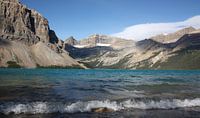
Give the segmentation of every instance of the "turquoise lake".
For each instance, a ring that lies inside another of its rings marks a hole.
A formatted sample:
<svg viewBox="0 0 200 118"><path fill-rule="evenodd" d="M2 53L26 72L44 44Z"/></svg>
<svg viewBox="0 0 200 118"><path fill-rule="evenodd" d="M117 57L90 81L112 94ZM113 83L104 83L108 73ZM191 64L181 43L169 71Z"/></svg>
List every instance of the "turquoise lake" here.
<svg viewBox="0 0 200 118"><path fill-rule="evenodd" d="M127 70L95 69L91 70L67 69L0 69L0 117L52 117L128 117L180 117L200 117L200 71L196 70ZM113 110L110 112L97 113L91 111L98 108L105 108Z"/></svg>

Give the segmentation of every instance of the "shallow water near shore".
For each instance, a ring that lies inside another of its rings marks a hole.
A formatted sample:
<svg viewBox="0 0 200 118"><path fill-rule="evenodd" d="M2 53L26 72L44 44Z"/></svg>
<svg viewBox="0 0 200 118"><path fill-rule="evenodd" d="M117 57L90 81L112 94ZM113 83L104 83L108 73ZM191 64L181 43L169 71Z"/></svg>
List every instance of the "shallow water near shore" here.
<svg viewBox="0 0 200 118"><path fill-rule="evenodd" d="M195 71L189 70L121 70L99 69L90 70L68 69L0 69L0 117L40 117L44 118L55 117L119 117L168 117L172 118L181 117L200 117L200 71L196 70ZM97 109L99 108L106 108L111 111L98 113L93 112L93 109Z"/></svg>

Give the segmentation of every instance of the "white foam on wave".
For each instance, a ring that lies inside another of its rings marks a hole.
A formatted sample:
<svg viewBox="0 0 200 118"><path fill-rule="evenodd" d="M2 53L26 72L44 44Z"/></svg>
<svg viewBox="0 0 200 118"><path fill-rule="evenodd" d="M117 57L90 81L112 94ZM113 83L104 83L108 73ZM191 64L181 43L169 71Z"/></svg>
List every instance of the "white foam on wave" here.
<svg viewBox="0 0 200 118"><path fill-rule="evenodd" d="M70 104L57 103L45 102L36 102L24 104L17 104L9 103L2 105L0 105L0 112L6 114L13 113L17 114L24 113L38 114L39 113L56 113L54 112L67 113L85 112L89 112L93 109L98 108L106 108L111 109L115 111L131 108L136 109L170 109L188 107L200 107L200 98L195 98L197 99L186 99L182 100L178 99L168 100L164 100L156 101L152 100L142 101L128 100L122 101L120 102L107 100L103 101L97 101L97 100L85 102L81 102L81 101Z"/></svg>
<svg viewBox="0 0 200 118"><path fill-rule="evenodd" d="M105 101L97 101L81 102L77 102L70 105L66 107L65 106L65 111L69 113L80 112L89 112L94 108L108 108L113 110L116 111L122 108L116 103L118 102L114 101L112 102L108 100Z"/></svg>
<svg viewBox="0 0 200 118"><path fill-rule="evenodd" d="M48 102L32 102L34 103L26 104L16 104L10 103L5 106L2 106L1 104L1 113L3 110L3 113L8 114L12 112L16 114L25 113L30 113L34 114L41 113L49 113L49 111L50 111L48 107L49 107L47 103Z"/></svg>
<svg viewBox="0 0 200 118"><path fill-rule="evenodd" d="M197 99L188 100L190 99L180 100L181 99L165 100L155 101L151 100L146 102L138 101L140 102L133 100L128 100L121 103L121 105L125 107L126 108L130 108L145 109L172 109L176 108L191 107L196 107L200 106L200 98L195 98Z"/></svg>

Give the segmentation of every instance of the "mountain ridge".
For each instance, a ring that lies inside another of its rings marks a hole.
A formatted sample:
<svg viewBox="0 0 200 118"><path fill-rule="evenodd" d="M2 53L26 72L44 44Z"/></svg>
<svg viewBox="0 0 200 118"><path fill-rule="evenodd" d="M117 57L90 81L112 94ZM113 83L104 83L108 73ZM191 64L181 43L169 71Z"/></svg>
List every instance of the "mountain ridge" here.
<svg viewBox="0 0 200 118"><path fill-rule="evenodd" d="M192 27L188 27L168 35L170 38L172 34L179 38L174 42L173 41L168 43L158 41L154 39L150 38L151 39L146 39L136 42L133 41L128 43L131 45L124 48L113 48L112 45L108 46L97 46L93 45L92 47L75 47L71 49L70 48L66 48L72 56L80 62L85 64L86 65L91 68L105 68L126 69L163 69L167 67L166 69L181 69L177 67L176 67L171 64L171 68L165 64L163 64L173 60L172 58L178 57L184 53L179 53L180 52L186 51L198 53L200 45L200 32ZM185 69L190 68L194 69L193 68L189 66L187 68L187 66L182 69ZM79 56L83 54L87 56ZM115 43L115 47L117 44L119 43ZM191 63L189 59L188 62L189 63ZM195 64L194 67L198 67ZM186 53L185 54L189 55L190 54ZM124 40L125 42L128 40ZM186 61L185 64L187 64L187 63ZM175 34L178 33L178 35ZM199 57L198 60L200 60Z"/></svg>

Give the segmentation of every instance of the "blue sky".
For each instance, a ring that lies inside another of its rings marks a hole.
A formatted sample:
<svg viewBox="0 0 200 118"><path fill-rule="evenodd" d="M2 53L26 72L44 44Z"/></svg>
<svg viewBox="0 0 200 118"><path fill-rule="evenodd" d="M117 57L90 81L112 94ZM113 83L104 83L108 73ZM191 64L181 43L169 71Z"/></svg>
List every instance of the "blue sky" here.
<svg viewBox="0 0 200 118"><path fill-rule="evenodd" d="M174 22L183 21L187 19L200 14L200 0L21 0L21 2L30 8L34 9L41 13L45 17L49 20L50 25L51 29L55 30L55 31L59 38L63 39L63 40L70 36L74 36L75 38L80 39L87 37L92 34L98 33L101 34L113 34L118 33L122 31L126 28L138 24L166 22Z"/></svg>

